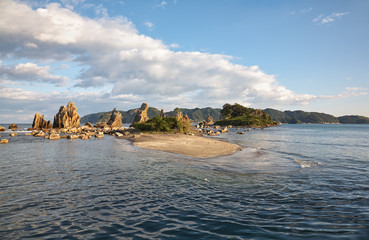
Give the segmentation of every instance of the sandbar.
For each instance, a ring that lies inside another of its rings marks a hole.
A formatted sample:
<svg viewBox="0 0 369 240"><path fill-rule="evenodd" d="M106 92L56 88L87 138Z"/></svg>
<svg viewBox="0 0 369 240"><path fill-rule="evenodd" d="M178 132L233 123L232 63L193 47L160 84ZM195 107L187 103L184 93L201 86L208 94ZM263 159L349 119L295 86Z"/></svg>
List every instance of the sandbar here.
<svg viewBox="0 0 369 240"><path fill-rule="evenodd" d="M200 158L208 158L227 155L233 154L237 151L241 150L241 147L238 145L223 141L206 137L181 134L143 134L138 138L130 138L134 145L142 148L151 149L174 153L181 154L193 157Z"/></svg>

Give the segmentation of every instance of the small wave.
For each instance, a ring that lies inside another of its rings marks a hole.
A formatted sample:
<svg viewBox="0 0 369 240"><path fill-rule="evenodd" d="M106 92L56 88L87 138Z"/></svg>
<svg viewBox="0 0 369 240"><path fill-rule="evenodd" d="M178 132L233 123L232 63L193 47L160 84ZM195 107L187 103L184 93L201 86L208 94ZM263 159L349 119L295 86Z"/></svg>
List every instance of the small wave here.
<svg viewBox="0 0 369 240"><path fill-rule="evenodd" d="M296 158L295 157L294 161L299 164L301 168L314 167L316 167L322 164L319 163L314 161L309 161L303 160Z"/></svg>

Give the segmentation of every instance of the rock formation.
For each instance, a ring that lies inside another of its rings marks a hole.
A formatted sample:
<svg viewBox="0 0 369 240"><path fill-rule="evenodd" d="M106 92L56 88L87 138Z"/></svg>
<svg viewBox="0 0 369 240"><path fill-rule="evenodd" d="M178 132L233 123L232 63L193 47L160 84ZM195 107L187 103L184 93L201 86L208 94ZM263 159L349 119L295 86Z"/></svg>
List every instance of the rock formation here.
<svg viewBox="0 0 369 240"><path fill-rule="evenodd" d="M213 119L209 114L207 115L206 124L209 125L213 125L214 123Z"/></svg>
<svg viewBox="0 0 369 240"><path fill-rule="evenodd" d="M43 114L41 117L39 113L36 113L34 117L33 124L32 123L32 128L37 129L44 129L42 128L48 129L52 128L51 121L49 120L50 121L45 121L44 116Z"/></svg>
<svg viewBox="0 0 369 240"><path fill-rule="evenodd" d="M182 119L184 122L190 122L190 120L187 114L185 114Z"/></svg>
<svg viewBox="0 0 369 240"><path fill-rule="evenodd" d="M5 131L5 127L0 126L0 131Z"/></svg>
<svg viewBox="0 0 369 240"><path fill-rule="evenodd" d="M8 128L12 130L14 130L18 129L18 126L14 123L10 125L9 126Z"/></svg>
<svg viewBox="0 0 369 240"><path fill-rule="evenodd" d="M147 113L147 112L149 108L149 107L147 103L143 103L137 113L133 123L140 122L147 122L145 121L149 120Z"/></svg>
<svg viewBox="0 0 369 240"><path fill-rule="evenodd" d="M77 112L77 108L74 103L70 101L67 106L68 107L61 106L58 113L54 116L54 119L53 128L67 128L80 127L80 117Z"/></svg>
<svg viewBox="0 0 369 240"><path fill-rule="evenodd" d="M174 111L174 114L177 119L178 121L179 119L179 121L183 119L183 115L180 109L178 108L177 107Z"/></svg>
<svg viewBox="0 0 369 240"><path fill-rule="evenodd" d="M120 112L115 108L114 108L110 117L110 118L107 123L111 128L118 127L118 128L122 126L122 117Z"/></svg>
<svg viewBox="0 0 369 240"><path fill-rule="evenodd" d="M160 113L160 117L165 118L166 117L164 109L162 108Z"/></svg>

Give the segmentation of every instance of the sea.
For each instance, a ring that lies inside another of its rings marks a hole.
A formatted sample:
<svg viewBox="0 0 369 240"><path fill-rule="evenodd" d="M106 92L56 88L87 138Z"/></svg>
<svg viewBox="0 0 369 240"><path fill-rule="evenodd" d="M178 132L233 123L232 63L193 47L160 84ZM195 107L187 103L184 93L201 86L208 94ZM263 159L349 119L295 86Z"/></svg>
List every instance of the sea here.
<svg viewBox="0 0 369 240"><path fill-rule="evenodd" d="M299 239L369 239L369 125L346 125L310 124L306 125L283 125L262 129L234 129L216 138L238 144L243 148L233 155L203 159L136 147L126 140L107 135L102 139L80 140L51 140L24 135L29 125L20 125L19 136L9 137L9 130L0 133L0 139L9 139L9 144L0 144L0 239Z"/></svg>

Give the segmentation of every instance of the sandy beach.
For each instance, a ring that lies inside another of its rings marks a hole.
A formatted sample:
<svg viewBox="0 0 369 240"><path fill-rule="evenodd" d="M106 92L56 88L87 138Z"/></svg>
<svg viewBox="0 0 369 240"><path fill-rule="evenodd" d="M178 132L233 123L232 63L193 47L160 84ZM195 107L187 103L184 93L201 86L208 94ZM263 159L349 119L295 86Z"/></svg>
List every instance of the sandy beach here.
<svg viewBox="0 0 369 240"><path fill-rule="evenodd" d="M136 146L148 149L152 149L181 154L193 157L202 158L207 158L226 155L232 154L242 149L238 145L210 138L180 134L143 134L138 138L132 138L130 139L133 143Z"/></svg>

